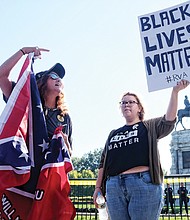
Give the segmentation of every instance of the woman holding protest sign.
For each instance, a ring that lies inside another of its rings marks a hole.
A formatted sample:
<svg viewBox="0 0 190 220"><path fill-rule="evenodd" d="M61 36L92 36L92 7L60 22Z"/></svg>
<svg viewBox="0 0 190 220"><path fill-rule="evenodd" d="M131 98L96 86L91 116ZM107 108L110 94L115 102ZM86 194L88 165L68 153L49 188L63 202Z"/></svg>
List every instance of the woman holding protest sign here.
<svg viewBox="0 0 190 220"><path fill-rule="evenodd" d="M125 119L126 123L124 126L114 130L112 130L108 138L100 160L98 176L93 197L95 205L97 206L96 199L98 192L105 193L106 197L108 210L111 220L158 220L163 204L163 190L162 186L163 178L163 174L160 162L157 141L166 136L173 130L176 118L178 99L178 93L189 85L189 81L183 80L173 87L167 111L165 115L161 117L148 120L144 120L144 108L139 98L136 94L128 92L123 95L120 102L121 111Z"/></svg>

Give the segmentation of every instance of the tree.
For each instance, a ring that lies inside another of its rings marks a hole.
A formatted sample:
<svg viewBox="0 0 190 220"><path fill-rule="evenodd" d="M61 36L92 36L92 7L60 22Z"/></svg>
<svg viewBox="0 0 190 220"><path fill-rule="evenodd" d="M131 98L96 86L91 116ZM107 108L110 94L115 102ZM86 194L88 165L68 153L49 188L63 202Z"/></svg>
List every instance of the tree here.
<svg viewBox="0 0 190 220"><path fill-rule="evenodd" d="M90 170L82 170L82 178L95 178L95 177L94 173Z"/></svg>
<svg viewBox="0 0 190 220"><path fill-rule="evenodd" d="M74 168L75 171L81 171L81 164L80 166L81 162L81 158L75 157L74 158L73 156L72 161Z"/></svg>
<svg viewBox="0 0 190 220"><path fill-rule="evenodd" d="M69 174L69 178L77 179L78 178L82 178L82 174L80 173L76 170L72 170Z"/></svg>
<svg viewBox="0 0 190 220"><path fill-rule="evenodd" d="M72 171L70 174L71 179L72 178L95 178L97 177L98 167L102 151L101 147L100 149L95 149L92 153L91 151L88 153L84 154L81 158L75 157L72 158L72 161L74 166L75 172ZM92 172L89 172L90 170ZM76 172L77 170L77 174ZM86 172L87 170L88 172ZM81 177L80 176L81 174Z"/></svg>
<svg viewBox="0 0 190 220"><path fill-rule="evenodd" d="M91 170L93 172L98 168L99 160L100 162L100 157L102 150L98 149L95 149L92 153L91 151L88 153L83 155L81 159L81 165L80 169L81 169L80 171L84 170L88 169L86 170Z"/></svg>

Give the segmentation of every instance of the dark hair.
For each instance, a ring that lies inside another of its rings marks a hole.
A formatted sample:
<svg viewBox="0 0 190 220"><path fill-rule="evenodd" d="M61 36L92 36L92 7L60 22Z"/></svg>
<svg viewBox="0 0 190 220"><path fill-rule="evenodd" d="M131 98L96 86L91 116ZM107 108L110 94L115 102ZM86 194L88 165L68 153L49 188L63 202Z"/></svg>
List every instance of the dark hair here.
<svg viewBox="0 0 190 220"><path fill-rule="evenodd" d="M144 108L139 98L136 94L129 92L127 92L123 94L122 98L126 96L134 96L136 100L137 101L140 108L141 109L139 113L139 118L141 121L144 120L144 115L145 113Z"/></svg>
<svg viewBox="0 0 190 220"><path fill-rule="evenodd" d="M41 79L37 80L37 84L40 95L41 100L43 108L45 105L45 100L44 98L46 94L47 86L47 81L49 77L49 75L44 75ZM62 92L60 92L58 96L57 96L55 100L56 108L60 110L61 114L62 115L66 115L64 114L68 113L68 110L65 103L64 97L64 93Z"/></svg>

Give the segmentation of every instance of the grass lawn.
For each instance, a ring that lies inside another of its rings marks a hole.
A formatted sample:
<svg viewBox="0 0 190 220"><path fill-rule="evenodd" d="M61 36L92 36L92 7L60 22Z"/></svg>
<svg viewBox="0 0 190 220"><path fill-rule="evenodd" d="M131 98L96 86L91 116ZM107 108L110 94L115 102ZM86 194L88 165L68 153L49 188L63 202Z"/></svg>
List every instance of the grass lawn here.
<svg viewBox="0 0 190 220"><path fill-rule="evenodd" d="M185 220L189 219L190 220L190 215L188 216L185 215L187 214L183 214L181 217L179 214L174 215L170 214L169 215L165 216L167 215L164 216L164 215L160 217L160 219L158 220Z"/></svg>
<svg viewBox="0 0 190 220"><path fill-rule="evenodd" d="M160 220L188 220L189 219L190 220L190 215L189 217L185 216L180 217L182 216L177 216L171 217L173 216L169 215L165 217L160 217ZM97 219L94 217L92 216L76 216L75 220L95 220ZM97 220L98 220L100 219L98 218Z"/></svg>
<svg viewBox="0 0 190 220"><path fill-rule="evenodd" d="M185 220L190 219L190 216L189 218L187 217L181 217L183 218L179 217L163 217L165 218L161 217L160 216L160 220Z"/></svg>

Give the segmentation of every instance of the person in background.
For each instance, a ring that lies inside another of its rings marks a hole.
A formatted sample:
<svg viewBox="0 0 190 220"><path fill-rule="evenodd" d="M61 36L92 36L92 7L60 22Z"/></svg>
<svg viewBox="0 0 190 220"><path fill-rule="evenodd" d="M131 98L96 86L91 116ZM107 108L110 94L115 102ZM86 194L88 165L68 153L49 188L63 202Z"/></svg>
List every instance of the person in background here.
<svg viewBox="0 0 190 220"><path fill-rule="evenodd" d="M188 193L188 191L184 185L184 183L180 183L180 186L178 190L179 198L180 210L180 214L182 214L182 210L183 204L184 202L186 214L188 214L188 201L189 199L187 195Z"/></svg>
<svg viewBox="0 0 190 220"><path fill-rule="evenodd" d="M182 80L173 87L167 110L164 116L148 120L144 120L144 108L138 96L134 93L128 92L123 95L120 102L121 111L126 122L123 126L111 131L106 142L105 147L102 153L100 161L98 175L93 196L95 206L97 207L96 200L98 192L104 194L105 191L106 198L109 216L111 220L143 220L155 220L159 219L160 213L163 206L163 190L162 186L163 182L163 172L161 167L159 154L157 144L158 140L168 135L173 129L175 124L177 111L178 99L178 93L189 85L189 81ZM104 188L106 182L106 190Z"/></svg>
<svg viewBox="0 0 190 220"><path fill-rule="evenodd" d="M174 211L174 201L175 201L173 197L173 190L169 183L167 183L167 186L164 191L165 193L165 197L166 209L166 213L170 212L169 211L169 203L172 211L172 214L176 213Z"/></svg>
<svg viewBox="0 0 190 220"><path fill-rule="evenodd" d="M66 145L71 156L72 150L72 124L70 116L67 108L65 104L65 100L64 87L62 79L65 74L65 69L60 63L56 63L55 65L48 70L40 72L36 74L36 79L39 91L46 121L48 133L49 138L51 139L55 129L61 125L63 126L62 134ZM15 65L16 65L23 55L28 54L33 52L35 57L40 57L42 52L48 52L49 50L43 48L35 47L24 47L15 53L3 63L0 67L0 87L2 91L4 96L4 100L7 101L16 83L9 79L11 71Z"/></svg>
<svg viewBox="0 0 190 220"><path fill-rule="evenodd" d="M184 103L185 107L186 110L190 110L190 103L188 99L187 95L185 95Z"/></svg>

